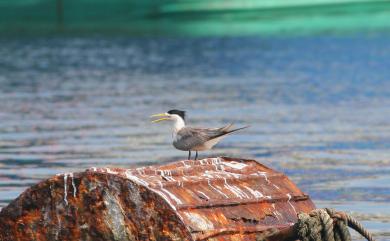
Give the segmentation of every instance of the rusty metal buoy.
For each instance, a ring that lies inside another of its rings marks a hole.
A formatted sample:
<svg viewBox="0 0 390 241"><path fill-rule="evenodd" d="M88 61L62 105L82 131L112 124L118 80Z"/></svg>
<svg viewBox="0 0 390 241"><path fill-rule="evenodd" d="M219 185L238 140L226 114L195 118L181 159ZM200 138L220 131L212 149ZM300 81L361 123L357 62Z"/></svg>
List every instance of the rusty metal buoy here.
<svg viewBox="0 0 390 241"><path fill-rule="evenodd" d="M308 196L283 174L275 171L253 160L245 160L220 157L194 161L190 160L181 161L161 166L151 166L132 169L110 168L90 168L84 172L60 174L29 188L0 212L0 241L18 241L91 240L95 241L118 240L122 241L135 240L255 240L271 229L288 230L297 220L297 212L309 212L316 207ZM277 240L288 240L280 236Z"/></svg>

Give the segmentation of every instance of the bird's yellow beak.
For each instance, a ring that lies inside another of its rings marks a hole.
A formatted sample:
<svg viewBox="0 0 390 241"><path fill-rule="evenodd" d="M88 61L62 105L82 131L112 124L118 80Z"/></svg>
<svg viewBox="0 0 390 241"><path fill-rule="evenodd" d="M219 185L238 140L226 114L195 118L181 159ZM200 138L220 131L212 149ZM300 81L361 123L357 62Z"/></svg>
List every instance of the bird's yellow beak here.
<svg viewBox="0 0 390 241"><path fill-rule="evenodd" d="M151 116L151 118L160 117L164 117L162 118L151 121L153 123L155 123L166 120L169 120L169 118L166 118L170 116L166 113L159 113L161 114L156 114Z"/></svg>

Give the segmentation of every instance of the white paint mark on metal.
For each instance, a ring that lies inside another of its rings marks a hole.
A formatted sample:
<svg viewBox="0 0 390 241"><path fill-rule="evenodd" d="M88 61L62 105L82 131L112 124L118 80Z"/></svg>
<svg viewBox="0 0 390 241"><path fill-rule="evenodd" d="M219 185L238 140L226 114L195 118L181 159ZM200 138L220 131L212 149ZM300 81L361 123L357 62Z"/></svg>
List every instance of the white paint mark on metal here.
<svg viewBox="0 0 390 241"><path fill-rule="evenodd" d="M185 162L187 161L180 161L182 162L184 167L188 168L192 167Z"/></svg>
<svg viewBox="0 0 390 241"><path fill-rule="evenodd" d="M172 204L170 200L162 191L156 190L154 188L154 191L160 195L168 204L173 210L176 210L176 207Z"/></svg>
<svg viewBox="0 0 390 241"><path fill-rule="evenodd" d="M74 176L73 173L71 173L68 175L72 178L71 179L73 190L73 197L76 197L77 191L74 180Z"/></svg>
<svg viewBox="0 0 390 241"><path fill-rule="evenodd" d="M136 169L138 173L138 174L142 176L143 175L145 175L145 169L143 168L136 168Z"/></svg>
<svg viewBox="0 0 390 241"><path fill-rule="evenodd" d="M241 199L243 199L242 193L241 193L235 189L235 188L228 184L227 180L228 179L224 178L224 183L225 183L224 187L231 191L235 196Z"/></svg>
<svg viewBox="0 0 390 241"><path fill-rule="evenodd" d="M114 171L113 171L109 168L105 168L107 173L112 174L118 174L118 172Z"/></svg>
<svg viewBox="0 0 390 241"><path fill-rule="evenodd" d="M248 165L244 163L241 163L233 161L231 162L222 162L223 165L230 167L234 169L236 169L240 170L248 166Z"/></svg>
<svg viewBox="0 0 390 241"><path fill-rule="evenodd" d="M199 160L199 161L201 165L204 165L208 164L207 160L201 159L203 160Z"/></svg>
<svg viewBox="0 0 390 241"><path fill-rule="evenodd" d="M172 181L176 181L172 176L172 172L169 170L160 170L160 176L161 176L167 180Z"/></svg>
<svg viewBox="0 0 390 241"><path fill-rule="evenodd" d="M214 165L218 165L222 163L222 162L221 158L217 157L218 158L212 158L210 159L213 166Z"/></svg>
<svg viewBox="0 0 390 241"><path fill-rule="evenodd" d="M226 174L224 175L235 177L233 178L239 179L241 176L241 174L236 173L228 172L224 170L222 170L221 174Z"/></svg>
<svg viewBox="0 0 390 241"><path fill-rule="evenodd" d="M131 170L126 170L125 174L128 179L133 181L143 186L149 186L149 183L142 179L134 175L132 175Z"/></svg>
<svg viewBox="0 0 390 241"><path fill-rule="evenodd" d="M245 188L256 198L263 198L264 196L262 193L249 187L245 186L243 187Z"/></svg>
<svg viewBox="0 0 390 241"><path fill-rule="evenodd" d="M273 213L277 220L281 220L279 219L284 217L283 216L276 208L275 203L272 203L272 207L274 211L273 212Z"/></svg>
<svg viewBox="0 0 390 241"><path fill-rule="evenodd" d="M167 194L168 194L168 196L178 204L182 204L182 201L172 193L170 192L166 189L162 188L161 190Z"/></svg>
<svg viewBox="0 0 390 241"><path fill-rule="evenodd" d="M209 186L218 193L225 197L225 198L229 198L230 197L223 192L216 187L218 186L214 187L215 186L211 185L210 179L207 179L208 183Z"/></svg>
<svg viewBox="0 0 390 241"><path fill-rule="evenodd" d="M186 216L193 226L197 227L199 230L203 231L210 230L214 230L214 226L212 222L206 218L196 213L184 212L185 216Z"/></svg>
<svg viewBox="0 0 390 241"><path fill-rule="evenodd" d="M64 201L66 205L68 205L67 194L67 181L68 175L66 172L64 175Z"/></svg>
<svg viewBox="0 0 390 241"><path fill-rule="evenodd" d="M297 213L295 208L290 201L292 197L291 194L287 193L289 194L286 194L288 198L288 202L289 204L293 209L295 213Z"/></svg>
<svg viewBox="0 0 390 241"><path fill-rule="evenodd" d="M257 175L263 176L268 184L272 184L271 183L269 180L266 172L259 172L261 171L257 172L259 174Z"/></svg>
<svg viewBox="0 0 390 241"><path fill-rule="evenodd" d="M206 198L209 200L211 199L205 194L205 193L201 191L196 191L201 194Z"/></svg>

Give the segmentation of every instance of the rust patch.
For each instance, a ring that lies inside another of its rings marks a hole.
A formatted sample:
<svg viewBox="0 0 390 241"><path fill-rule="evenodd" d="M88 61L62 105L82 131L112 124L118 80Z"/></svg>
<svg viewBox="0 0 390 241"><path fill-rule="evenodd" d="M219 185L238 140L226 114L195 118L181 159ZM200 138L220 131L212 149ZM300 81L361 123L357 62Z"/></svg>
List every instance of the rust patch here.
<svg viewBox="0 0 390 241"><path fill-rule="evenodd" d="M108 168L90 168L84 172L61 174L35 185L27 190L0 212L0 241L52 240L216 240L255 240L273 229L287 230L297 221L297 212L308 212L315 208L309 197L301 191L286 176L252 160L246 160L219 157L193 161L181 161L162 166L151 166L132 169Z"/></svg>

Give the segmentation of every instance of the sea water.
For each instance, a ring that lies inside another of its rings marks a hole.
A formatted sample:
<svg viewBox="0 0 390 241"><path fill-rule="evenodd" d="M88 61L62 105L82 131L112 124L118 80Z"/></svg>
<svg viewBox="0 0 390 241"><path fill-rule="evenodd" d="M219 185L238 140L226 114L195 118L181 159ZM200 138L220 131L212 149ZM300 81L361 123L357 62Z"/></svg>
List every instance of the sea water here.
<svg viewBox="0 0 390 241"><path fill-rule="evenodd" d="M251 127L226 138L211 151L200 152L200 158L221 155L255 159L279 171L286 173L300 188L311 196L319 207L333 207L351 212L382 240L390 239L390 89L390 38L389 34L374 34L247 37L174 38L88 37L41 37L25 38L9 37L0 39L0 204L3 208L28 187L58 173L81 171L91 166L132 167L181 160L187 158L187 153L175 150L171 144L171 123L150 124L149 115L176 108L187 111L187 125L217 127L232 123L238 127L247 125Z"/></svg>

